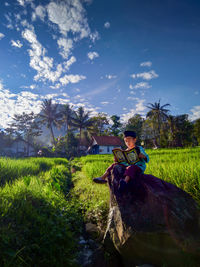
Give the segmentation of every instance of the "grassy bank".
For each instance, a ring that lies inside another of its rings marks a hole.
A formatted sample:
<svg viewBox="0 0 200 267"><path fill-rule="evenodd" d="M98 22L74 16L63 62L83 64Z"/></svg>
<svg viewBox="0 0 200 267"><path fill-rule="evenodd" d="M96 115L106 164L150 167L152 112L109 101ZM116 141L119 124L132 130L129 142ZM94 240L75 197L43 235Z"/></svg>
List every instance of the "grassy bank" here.
<svg viewBox="0 0 200 267"><path fill-rule="evenodd" d="M76 266L75 262L76 241L81 224L81 220L76 203L68 201L67 197L71 181L71 177L68 160L62 159L52 159L40 158L36 159L17 160L5 159L0 159L0 221L0 266Z"/></svg>

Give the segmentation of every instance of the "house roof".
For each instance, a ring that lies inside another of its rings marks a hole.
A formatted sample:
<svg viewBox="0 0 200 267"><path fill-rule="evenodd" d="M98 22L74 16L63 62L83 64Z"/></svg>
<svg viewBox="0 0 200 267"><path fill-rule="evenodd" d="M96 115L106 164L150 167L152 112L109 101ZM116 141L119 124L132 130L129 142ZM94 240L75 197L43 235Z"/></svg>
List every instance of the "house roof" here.
<svg viewBox="0 0 200 267"><path fill-rule="evenodd" d="M93 136L94 142L95 140L97 145L108 146L123 146L123 143L119 137L113 136Z"/></svg>

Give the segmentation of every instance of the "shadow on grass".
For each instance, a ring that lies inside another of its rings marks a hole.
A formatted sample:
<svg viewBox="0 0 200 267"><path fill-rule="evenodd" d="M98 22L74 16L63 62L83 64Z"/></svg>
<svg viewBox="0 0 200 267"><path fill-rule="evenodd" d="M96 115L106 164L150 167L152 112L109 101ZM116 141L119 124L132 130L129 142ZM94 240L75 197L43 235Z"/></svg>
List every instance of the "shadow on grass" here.
<svg viewBox="0 0 200 267"><path fill-rule="evenodd" d="M1 208L0 213L1 218L0 223L0 235L1 239L0 244L0 266L76 266L74 261L75 257L76 243L76 232L80 222L81 218L75 210L70 210L70 207L62 207L59 202L59 199L52 199L51 202L46 200L42 197L38 197L28 191L26 192L21 192L13 198L6 198L7 205L0 204Z"/></svg>

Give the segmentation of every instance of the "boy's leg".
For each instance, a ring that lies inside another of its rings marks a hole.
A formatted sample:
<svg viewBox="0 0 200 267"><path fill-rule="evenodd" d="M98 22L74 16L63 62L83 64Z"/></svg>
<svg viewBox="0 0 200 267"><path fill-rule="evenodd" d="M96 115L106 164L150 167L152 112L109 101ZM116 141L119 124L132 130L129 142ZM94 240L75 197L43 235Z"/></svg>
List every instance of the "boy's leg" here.
<svg viewBox="0 0 200 267"><path fill-rule="evenodd" d="M104 179L109 175L111 174L111 171L113 168L117 163L113 163L112 165L107 168L105 172L101 177L103 179Z"/></svg>
<svg viewBox="0 0 200 267"><path fill-rule="evenodd" d="M120 180L119 187L119 191L121 192L125 191L128 183L131 182L131 184L134 184L137 188L137 179L140 175L142 172L142 171L139 167L135 165L130 165L132 166L127 167L124 174L125 178Z"/></svg>
<svg viewBox="0 0 200 267"><path fill-rule="evenodd" d="M130 181L130 179L133 179L139 176L141 176L139 175L143 172L142 171L137 165L132 165L128 167L127 167L124 174L125 178L125 181Z"/></svg>

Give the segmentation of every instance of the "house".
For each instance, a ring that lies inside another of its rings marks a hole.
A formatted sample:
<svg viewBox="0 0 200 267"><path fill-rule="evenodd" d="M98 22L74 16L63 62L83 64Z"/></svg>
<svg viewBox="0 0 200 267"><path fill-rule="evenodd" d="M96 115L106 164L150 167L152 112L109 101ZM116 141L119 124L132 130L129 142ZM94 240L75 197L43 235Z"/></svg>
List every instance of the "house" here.
<svg viewBox="0 0 200 267"><path fill-rule="evenodd" d="M117 148L121 148L123 145L123 143L119 137L113 136L92 136L92 143L90 147L88 149L88 153L91 154L110 154L112 153L112 149Z"/></svg>
<svg viewBox="0 0 200 267"><path fill-rule="evenodd" d="M25 140L21 138L18 138L14 140L13 141L10 145L10 146L5 148L4 150L6 155L9 156L23 157L26 156L34 156L36 155L34 147L30 144L28 144Z"/></svg>

